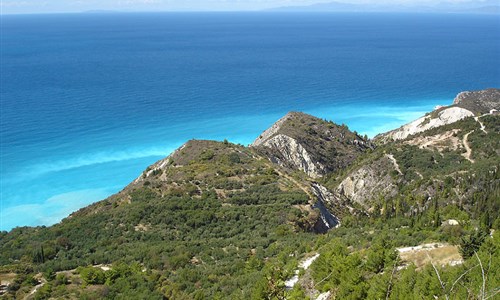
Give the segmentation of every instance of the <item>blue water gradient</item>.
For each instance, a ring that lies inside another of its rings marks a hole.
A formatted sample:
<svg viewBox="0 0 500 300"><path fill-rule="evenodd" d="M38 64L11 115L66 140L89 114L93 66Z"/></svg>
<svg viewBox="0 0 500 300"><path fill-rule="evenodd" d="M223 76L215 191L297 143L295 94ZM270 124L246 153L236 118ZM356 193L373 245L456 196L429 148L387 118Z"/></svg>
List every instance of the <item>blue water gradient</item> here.
<svg viewBox="0 0 500 300"><path fill-rule="evenodd" d="M1 115L0 122L1 152L0 230L8 230L16 226L54 224L73 211L118 191L140 174L148 165L163 157L190 138L227 140L247 145L276 120L291 110L303 111L340 123L369 136L398 127L430 110L436 105L449 104L458 92L500 86L500 20L498 16L401 14L209 13L183 13L139 14L85 14L2 16L1 33Z"/></svg>

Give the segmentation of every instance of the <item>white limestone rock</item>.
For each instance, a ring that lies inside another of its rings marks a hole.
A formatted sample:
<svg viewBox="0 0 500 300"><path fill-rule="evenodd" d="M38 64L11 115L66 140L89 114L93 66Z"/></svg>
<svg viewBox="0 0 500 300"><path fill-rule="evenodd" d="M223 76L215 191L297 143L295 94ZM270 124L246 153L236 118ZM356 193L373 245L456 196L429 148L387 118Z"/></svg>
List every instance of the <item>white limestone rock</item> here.
<svg viewBox="0 0 500 300"><path fill-rule="evenodd" d="M465 118L474 116L474 113L464 108L456 107L449 107L422 117L399 128L395 130L389 132L383 135L383 140L387 141L392 139L393 140L401 140L407 138L408 136L416 134L434 128L454 123Z"/></svg>
<svg viewBox="0 0 500 300"><path fill-rule="evenodd" d="M309 153L305 149L305 148L294 139L284 134L278 134L260 144L258 144L272 149L283 157L285 161L280 161L275 155L274 158L278 164L284 166L288 163L293 165L294 167L303 171L309 176L313 178L321 177L324 172L325 167L319 163L314 161Z"/></svg>

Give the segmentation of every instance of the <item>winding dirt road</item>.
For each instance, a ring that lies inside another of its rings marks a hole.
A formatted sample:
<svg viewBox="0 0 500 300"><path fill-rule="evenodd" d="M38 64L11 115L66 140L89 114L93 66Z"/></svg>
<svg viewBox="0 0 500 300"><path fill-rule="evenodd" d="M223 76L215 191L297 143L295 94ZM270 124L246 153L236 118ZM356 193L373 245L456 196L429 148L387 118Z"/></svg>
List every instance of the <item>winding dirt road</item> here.
<svg viewBox="0 0 500 300"><path fill-rule="evenodd" d="M476 162L471 158L472 150L468 142L468 136L475 131L473 130L464 135L463 140L463 144L466 150L466 153L463 153L462 156L463 156L472 163Z"/></svg>

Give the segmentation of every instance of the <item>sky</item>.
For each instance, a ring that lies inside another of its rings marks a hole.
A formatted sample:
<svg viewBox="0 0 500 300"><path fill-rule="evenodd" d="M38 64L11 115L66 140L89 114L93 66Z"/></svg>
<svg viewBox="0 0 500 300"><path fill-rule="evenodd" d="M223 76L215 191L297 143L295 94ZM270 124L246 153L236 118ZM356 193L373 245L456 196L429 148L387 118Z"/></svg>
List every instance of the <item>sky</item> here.
<svg viewBox="0 0 500 300"><path fill-rule="evenodd" d="M316 3L331 2L335 0L0 0L1 14L44 13L79 12L93 10L134 11L215 11L262 10L276 7L308 5ZM340 2L363 4L379 4L383 3L392 4L416 4L433 3L442 2L439 0L336 0ZM446 2L463 2L468 0L450 0ZM474 2L481 2L481 0L477 0Z"/></svg>

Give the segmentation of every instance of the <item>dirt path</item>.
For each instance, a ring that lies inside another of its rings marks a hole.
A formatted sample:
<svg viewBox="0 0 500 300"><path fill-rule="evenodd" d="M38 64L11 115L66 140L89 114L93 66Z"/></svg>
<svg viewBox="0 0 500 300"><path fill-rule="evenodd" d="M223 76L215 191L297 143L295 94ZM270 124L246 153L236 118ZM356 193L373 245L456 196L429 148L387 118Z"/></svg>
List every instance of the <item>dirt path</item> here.
<svg viewBox="0 0 500 300"><path fill-rule="evenodd" d="M386 154L386 157L390 159L394 165L395 168L397 172L401 175L403 175L401 171L398 163L397 162L397 161L392 154Z"/></svg>
<svg viewBox="0 0 500 300"><path fill-rule="evenodd" d="M468 136L475 131L473 130L464 135L463 140L463 144L466 150L466 153L463 153L462 156L463 156L472 163L476 162L471 158L472 150L468 142Z"/></svg>
<svg viewBox="0 0 500 300"><path fill-rule="evenodd" d="M485 127L483 123L481 122L479 118L482 117L482 116L478 117L474 117L474 118L476 121L477 122L480 124L480 128L484 133L488 133L485 129Z"/></svg>
<svg viewBox="0 0 500 300"><path fill-rule="evenodd" d="M36 293L40 288L44 286L47 282L45 279L46 278L41 277L40 279L40 283L34 287L28 295L23 299L28 299Z"/></svg>
<svg viewBox="0 0 500 300"><path fill-rule="evenodd" d="M433 147L437 149L437 150L441 152L445 149L457 149L461 141L455 136L460 130L454 128L453 130L431 136L419 137L413 139L407 142L408 144L417 146L421 149L425 149L429 147Z"/></svg>

